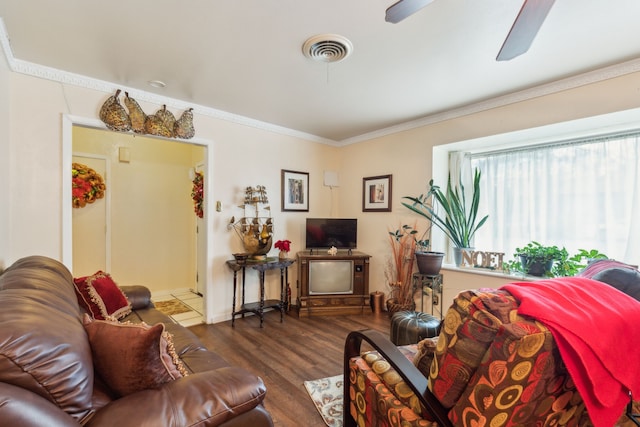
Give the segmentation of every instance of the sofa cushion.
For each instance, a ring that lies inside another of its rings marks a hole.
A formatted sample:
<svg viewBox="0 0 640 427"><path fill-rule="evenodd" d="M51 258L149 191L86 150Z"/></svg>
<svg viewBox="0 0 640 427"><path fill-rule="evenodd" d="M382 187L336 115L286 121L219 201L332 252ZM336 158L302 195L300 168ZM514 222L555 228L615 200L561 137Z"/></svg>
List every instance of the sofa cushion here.
<svg viewBox="0 0 640 427"><path fill-rule="evenodd" d="M421 419L430 419L428 411L421 404L419 400L395 369L376 350L363 353L360 357L354 357L349 360L350 373L349 378L350 384L345 384L346 388L350 386L355 393L352 403L357 402L344 410L350 410L354 419L362 419L367 426L382 425L388 425L387 421L390 414L397 418L397 414L402 414L403 425L425 425ZM401 347L397 347L408 357L407 352L403 351ZM370 392L375 389L375 393Z"/></svg>
<svg viewBox="0 0 640 427"><path fill-rule="evenodd" d="M90 314L96 319L104 320L112 316L117 319L120 319L131 312L131 306L125 295L108 273L99 271L92 275L73 279L79 304Z"/></svg>
<svg viewBox="0 0 640 427"><path fill-rule="evenodd" d="M417 345L417 352L413 360L414 364L427 379L430 374L431 363L432 363L437 346L438 337L433 337L431 338L426 338L420 341Z"/></svg>
<svg viewBox="0 0 640 427"><path fill-rule="evenodd" d="M145 324L120 323L111 321L93 320L85 314L84 322L91 348L96 372L113 391L122 396L146 389L157 388L165 383L187 375L186 371L174 350L171 335L165 332L165 327L161 322L152 326Z"/></svg>
<svg viewBox="0 0 640 427"><path fill-rule="evenodd" d="M587 426L591 423L577 422L585 412L585 406L561 358L551 333L545 326L538 322L518 316L511 322L502 325L487 353L465 390L449 413L449 418L454 425L468 425L535 426L550 425L549 420L567 420L557 425Z"/></svg>
<svg viewBox="0 0 640 427"><path fill-rule="evenodd" d="M432 392L446 408L451 408L458 400L483 358L501 325L510 321L511 313L517 310L517 303L511 295L504 291L496 290L481 289L465 291L459 294L444 318L440 335L438 339L434 359L431 364L429 387Z"/></svg>
<svg viewBox="0 0 640 427"><path fill-rule="evenodd" d="M635 270L638 268L635 266L611 259L595 259L597 260L590 261L586 267L575 276L579 277L592 278L597 274L605 270L612 268L621 268Z"/></svg>
<svg viewBox="0 0 640 427"><path fill-rule="evenodd" d="M596 273L591 279L606 283L624 293L639 301L640 301L640 273L638 270L627 268L610 268Z"/></svg>
<svg viewBox="0 0 640 427"><path fill-rule="evenodd" d="M94 372L90 348L82 323L71 275L62 263L49 258L33 256L18 260L0 276L0 381L32 392L48 400L79 422L91 415Z"/></svg>

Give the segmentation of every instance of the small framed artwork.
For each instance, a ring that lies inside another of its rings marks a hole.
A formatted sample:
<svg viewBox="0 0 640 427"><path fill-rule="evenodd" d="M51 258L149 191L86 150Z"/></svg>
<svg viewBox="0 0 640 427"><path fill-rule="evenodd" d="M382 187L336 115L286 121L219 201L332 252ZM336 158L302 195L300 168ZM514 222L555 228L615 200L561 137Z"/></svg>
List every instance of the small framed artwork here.
<svg viewBox="0 0 640 427"><path fill-rule="evenodd" d="M282 211L292 211L309 212L309 174L310 173L286 170L281 170L281 195Z"/></svg>
<svg viewBox="0 0 640 427"><path fill-rule="evenodd" d="M391 212L392 184L392 175L383 175L379 176L363 178L363 212Z"/></svg>

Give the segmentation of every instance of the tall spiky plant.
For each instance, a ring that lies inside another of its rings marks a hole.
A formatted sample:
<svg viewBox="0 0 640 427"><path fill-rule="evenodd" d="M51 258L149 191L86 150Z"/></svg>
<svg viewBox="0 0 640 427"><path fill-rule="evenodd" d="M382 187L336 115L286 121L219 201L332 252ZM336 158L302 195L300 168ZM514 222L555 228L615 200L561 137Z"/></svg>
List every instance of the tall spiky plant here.
<svg viewBox="0 0 640 427"><path fill-rule="evenodd" d="M429 190L426 194L422 194L417 197L408 196L402 197L413 203L402 203L405 207L426 218L443 231L457 248L469 248L474 235L479 228L487 221L488 214L478 221L477 215L480 197L480 186L481 172L476 168L474 173L472 197L469 206L467 203L464 186L461 182L459 187L453 187L451 181L451 175L449 174L446 193L443 193L439 186L435 185L432 178L429 183ZM438 215L432 203L432 198L442 210L445 216Z"/></svg>

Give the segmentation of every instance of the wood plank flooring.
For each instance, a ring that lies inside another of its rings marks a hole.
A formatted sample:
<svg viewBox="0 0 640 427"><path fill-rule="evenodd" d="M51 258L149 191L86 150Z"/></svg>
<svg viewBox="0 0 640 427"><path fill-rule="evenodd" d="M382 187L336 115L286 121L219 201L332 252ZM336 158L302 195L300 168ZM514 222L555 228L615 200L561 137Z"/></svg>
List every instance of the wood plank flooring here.
<svg viewBox="0 0 640 427"><path fill-rule="evenodd" d="M388 313L339 316L319 316L300 318L287 314L281 324L279 312L265 312L264 328L260 329L258 316L237 317L233 328L230 321L209 325L197 325L189 328L200 338L205 346L225 358L230 364L242 367L262 378L267 388L265 406L273 418L275 427L303 426L310 427L321 427L325 425L304 388L303 381L342 374L344 341L350 330L375 329L388 336L390 323Z"/></svg>

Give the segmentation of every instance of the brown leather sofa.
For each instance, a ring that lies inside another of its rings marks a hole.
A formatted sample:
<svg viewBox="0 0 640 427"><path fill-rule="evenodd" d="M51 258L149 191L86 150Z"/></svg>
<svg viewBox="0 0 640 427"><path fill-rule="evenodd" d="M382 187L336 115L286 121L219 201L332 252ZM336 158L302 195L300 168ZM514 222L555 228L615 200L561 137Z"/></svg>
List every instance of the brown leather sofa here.
<svg viewBox="0 0 640 427"><path fill-rule="evenodd" d="M7 426L128 426L273 426L272 420L262 403L267 391L261 379L243 369L231 366L219 356L205 348L191 331L174 323L166 316L153 307L148 289L142 286L121 287L130 301L133 311L121 321L143 322L152 325L162 322L173 337L174 348L189 375L165 383L156 388L139 391L118 398L95 373L89 340L83 324L83 310L79 309L71 273L60 263L47 257L33 256L18 260L0 276L0 425Z"/></svg>

